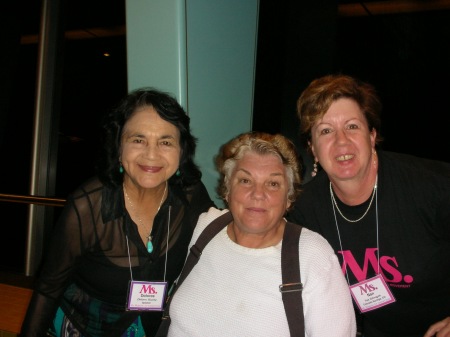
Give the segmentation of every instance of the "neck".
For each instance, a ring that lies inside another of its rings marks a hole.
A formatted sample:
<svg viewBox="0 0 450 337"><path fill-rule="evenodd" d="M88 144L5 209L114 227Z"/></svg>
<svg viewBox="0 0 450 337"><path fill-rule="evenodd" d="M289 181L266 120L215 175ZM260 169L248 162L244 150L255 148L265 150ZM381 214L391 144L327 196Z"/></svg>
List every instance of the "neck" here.
<svg viewBox="0 0 450 337"><path fill-rule="evenodd" d="M277 245L283 238L284 230L286 221L282 218L276 227L268 231L261 233L253 233L242 231L234 222L234 221L229 224L227 228L227 233L230 239L237 244L245 247L250 248L258 249L265 248Z"/></svg>
<svg viewBox="0 0 450 337"><path fill-rule="evenodd" d="M167 195L167 182L164 183L153 189L137 189L135 185L131 184L126 184L124 181L123 188L126 202L125 203L128 210L133 219L136 217L139 222L152 223L155 216L157 214Z"/></svg>
<svg viewBox="0 0 450 337"><path fill-rule="evenodd" d="M366 201L372 194L376 183L377 183L378 167L378 162L376 154L374 154L371 163L368 167L365 174L361 177L356 177L351 179L343 180L337 179L333 177L329 177L334 193L342 202L350 206L359 205Z"/></svg>

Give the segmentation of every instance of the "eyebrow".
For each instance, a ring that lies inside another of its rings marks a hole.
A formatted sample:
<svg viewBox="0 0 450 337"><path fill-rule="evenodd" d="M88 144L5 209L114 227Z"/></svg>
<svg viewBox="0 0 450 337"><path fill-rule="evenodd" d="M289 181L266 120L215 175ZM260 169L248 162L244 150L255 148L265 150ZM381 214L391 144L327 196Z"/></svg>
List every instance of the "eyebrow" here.
<svg viewBox="0 0 450 337"><path fill-rule="evenodd" d="M146 138L146 137L143 133L137 132L135 133L130 134L126 137L129 138L135 137L142 138ZM157 138L160 139L176 139L176 137L172 135L168 134L167 135L163 135Z"/></svg>
<svg viewBox="0 0 450 337"><path fill-rule="evenodd" d="M248 171L246 169L240 168L235 172L237 172L241 171L247 174L248 175L252 176L252 174ZM283 176L285 175L281 172L279 173L277 172L273 172L275 173L271 173L270 176Z"/></svg>

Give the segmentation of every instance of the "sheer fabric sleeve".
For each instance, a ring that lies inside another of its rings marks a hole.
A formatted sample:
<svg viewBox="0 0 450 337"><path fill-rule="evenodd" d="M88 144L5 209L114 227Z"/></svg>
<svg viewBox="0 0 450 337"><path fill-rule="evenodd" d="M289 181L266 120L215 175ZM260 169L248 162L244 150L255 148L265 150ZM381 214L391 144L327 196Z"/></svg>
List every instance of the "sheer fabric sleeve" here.
<svg viewBox="0 0 450 337"><path fill-rule="evenodd" d="M22 327L21 337L44 336L53 319L64 291L71 280L71 275L76 263L77 259L81 254L81 241L82 233L81 228L82 214L81 210L76 207L73 199L69 199L54 229L49 241L49 247L44 259L42 269L35 285L33 295L30 302Z"/></svg>

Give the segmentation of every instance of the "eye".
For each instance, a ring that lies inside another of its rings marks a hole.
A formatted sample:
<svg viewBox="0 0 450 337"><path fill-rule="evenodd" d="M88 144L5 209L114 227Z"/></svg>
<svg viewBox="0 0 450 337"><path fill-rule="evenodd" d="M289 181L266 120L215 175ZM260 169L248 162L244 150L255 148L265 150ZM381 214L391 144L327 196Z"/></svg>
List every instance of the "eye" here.
<svg viewBox="0 0 450 337"><path fill-rule="evenodd" d="M282 185L277 181L270 181L269 183L268 181L268 186L272 189L277 189Z"/></svg>
<svg viewBox="0 0 450 337"><path fill-rule="evenodd" d="M325 128L321 130L320 129L320 133L321 135L328 134L332 132L331 128Z"/></svg>
<svg viewBox="0 0 450 337"><path fill-rule="evenodd" d="M160 142L160 145L165 146L171 146L173 145L171 141L165 140L164 140Z"/></svg>
<svg viewBox="0 0 450 337"><path fill-rule="evenodd" d="M146 140L142 137L138 135L134 136L130 136L127 140L127 142L134 144L143 144L145 141Z"/></svg>
<svg viewBox="0 0 450 337"><path fill-rule="evenodd" d="M250 180L246 178L241 178L237 181L239 181L239 183L244 184L249 184L250 182Z"/></svg>
<svg viewBox="0 0 450 337"><path fill-rule="evenodd" d="M359 126L356 124L349 124L347 127L347 129L354 130L359 129Z"/></svg>

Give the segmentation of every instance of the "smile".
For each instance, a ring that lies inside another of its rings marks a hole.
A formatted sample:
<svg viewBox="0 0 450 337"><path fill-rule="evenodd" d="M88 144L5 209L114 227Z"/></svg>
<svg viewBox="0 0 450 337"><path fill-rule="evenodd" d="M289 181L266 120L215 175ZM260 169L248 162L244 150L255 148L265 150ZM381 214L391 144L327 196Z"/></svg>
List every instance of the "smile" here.
<svg viewBox="0 0 450 337"><path fill-rule="evenodd" d="M336 157L336 160L339 161L344 161L352 159L355 156L353 155L343 155Z"/></svg>

